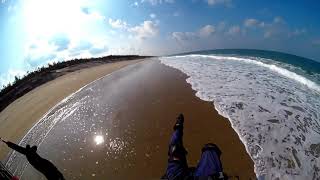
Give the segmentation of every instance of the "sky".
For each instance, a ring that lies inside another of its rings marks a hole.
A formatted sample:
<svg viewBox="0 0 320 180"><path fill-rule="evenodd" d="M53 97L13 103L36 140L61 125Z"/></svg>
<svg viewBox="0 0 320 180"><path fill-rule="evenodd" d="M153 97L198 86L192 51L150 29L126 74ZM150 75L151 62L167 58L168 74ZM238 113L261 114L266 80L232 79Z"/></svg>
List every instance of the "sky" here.
<svg viewBox="0 0 320 180"><path fill-rule="evenodd" d="M0 88L8 83L13 81L15 76L22 76L38 67L54 62L78 58L96 57L114 54L165 55L199 50L229 48L240 48L274 50L302 56L320 61L320 0L281 0L256 1L230 0L0 0Z"/></svg>

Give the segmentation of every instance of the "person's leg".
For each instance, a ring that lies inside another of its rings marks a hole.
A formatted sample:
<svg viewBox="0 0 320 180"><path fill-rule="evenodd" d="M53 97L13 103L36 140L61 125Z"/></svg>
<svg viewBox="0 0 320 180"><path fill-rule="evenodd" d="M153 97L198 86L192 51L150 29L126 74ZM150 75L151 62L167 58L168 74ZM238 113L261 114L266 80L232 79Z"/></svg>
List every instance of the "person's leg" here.
<svg viewBox="0 0 320 180"><path fill-rule="evenodd" d="M197 167L196 168L194 175L198 177L209 176L213 176L217 178L222 178L223 180L223 171L222 164L220 160L221 152L219 148L214 144L210 143L208 144L207 144L203 147L201 157Z"/></svg>
<svg viewBox="0 0 320 180"><path fill-rule="evenodd" d="M177 118L177 120L174 126L174 131L171 137L169 144L168 156L169 156L167 169L166 171L166 175L168 179L175 179L179 177L186 176L188 173L188 167L186 157L187 152L186 151L183 145L183 128L184 118L182 114L180 114Z"/></svg>
<svg viewBox="0 0 320 180"><path fill-rule="evenodd" d="M183 146L183 125L181 126L182 125L176 126L175 124L174 129L174 131L172 135L170 140L169 147L172 146L176 145L178 144Z"/></svg>
<svg viewBox="0 0 320 180"><path fill-rule="evenodd" d="M178 159L185 162L186 164L186 155L187 153L183 145L183 132L184 118L183 114L180 114L177 118L176 122L173 129L174 129L174 131L171 137L169 145L169 149L168 153L169 159L173 160L174 159Z"/></svg>

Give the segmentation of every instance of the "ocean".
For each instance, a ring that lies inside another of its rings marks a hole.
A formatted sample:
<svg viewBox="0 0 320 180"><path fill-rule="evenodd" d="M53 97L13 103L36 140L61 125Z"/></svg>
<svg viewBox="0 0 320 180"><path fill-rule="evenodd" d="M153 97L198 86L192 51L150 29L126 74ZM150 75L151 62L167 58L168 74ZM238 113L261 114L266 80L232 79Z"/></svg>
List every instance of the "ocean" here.
<svg viewBox="0 0 320 180"><path fill-rule="evenodd" d="M160 58L161 62L166 65L177 69L189 76L187 81L196 92L196 96L205 101L213 102L216 110L223 116L229 119L232 126L245 146L255 165L255 173L259 179L320 179L320 173L320 99L320 63L309 59L293 55L270 51L233 49L231 50L224 50L202 51L182 54Z"/></svg>

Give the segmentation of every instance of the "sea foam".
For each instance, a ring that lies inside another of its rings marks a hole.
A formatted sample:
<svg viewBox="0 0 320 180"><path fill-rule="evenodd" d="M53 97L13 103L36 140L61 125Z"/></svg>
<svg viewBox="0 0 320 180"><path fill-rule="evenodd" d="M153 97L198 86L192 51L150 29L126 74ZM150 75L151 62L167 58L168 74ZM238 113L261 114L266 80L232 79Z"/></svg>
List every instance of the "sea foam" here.
<svg viewBox="0 0 320 180"><path fill-rule="evenodd" d="M245 58L237 57L233 57L219 56L212 55L208 56L205 57L207 57L215 59L224 60L230 60L243 61L243 62L255 64L264 67L269 68L269 69L278 73L286 77L297 81L307 86L311 89L313 89L319 92L320 92L320 86L318 85L314 82L302 76L283 68L277 66L273 64L268 64L258 61L255 59ZM192 57L203 57L206 55L189 55Z"/></svg>
<svg viewBox="0 0 320 180"><path fill-rule="evenodd" d="M255 165L255 173L259 179L316 179L320 177L319 171L320 165L320 161L318 158L320 154L320 135L319 112L320 104L319 85L312 81L302 76L274 64L268 64L258 60L254 57L250 58L210 55L189 55L185 56L165 57L160 58L161 62L166 65L180 70L190 77L186 80L196 92L196 96L203 100L214 102L215 107L219 113L229 119L232 126L238 134L240 139L244 144Z"/></svg>

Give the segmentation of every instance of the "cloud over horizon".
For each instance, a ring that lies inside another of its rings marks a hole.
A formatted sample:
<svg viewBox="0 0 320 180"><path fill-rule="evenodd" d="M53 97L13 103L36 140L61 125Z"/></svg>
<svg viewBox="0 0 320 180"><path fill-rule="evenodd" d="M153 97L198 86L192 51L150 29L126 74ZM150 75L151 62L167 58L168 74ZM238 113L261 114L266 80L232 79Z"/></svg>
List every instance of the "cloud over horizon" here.
<svg viewBox="0 0 320 180"><path fill-rule="evenodd" d="M157 23L156 23L153 21L147 20L149 21L145 21L139 25L133 27L128 30L130 32L134 33L136 38L140 39L144 39L156 36L157 35L159 31Z"/></svg>

